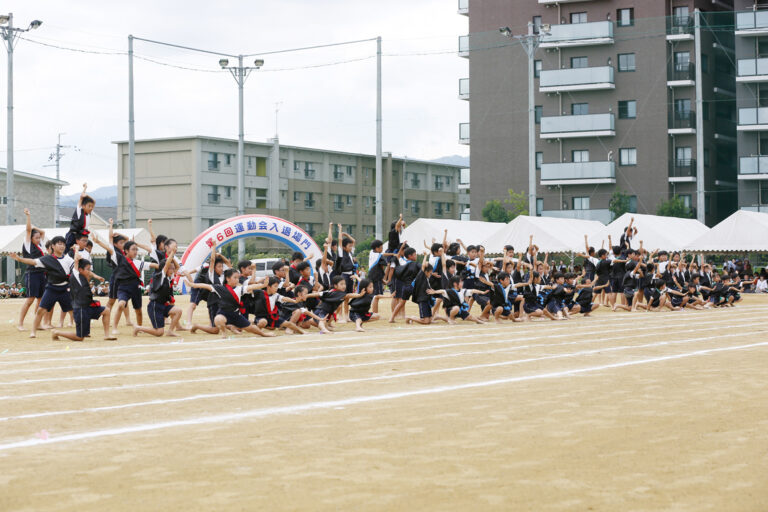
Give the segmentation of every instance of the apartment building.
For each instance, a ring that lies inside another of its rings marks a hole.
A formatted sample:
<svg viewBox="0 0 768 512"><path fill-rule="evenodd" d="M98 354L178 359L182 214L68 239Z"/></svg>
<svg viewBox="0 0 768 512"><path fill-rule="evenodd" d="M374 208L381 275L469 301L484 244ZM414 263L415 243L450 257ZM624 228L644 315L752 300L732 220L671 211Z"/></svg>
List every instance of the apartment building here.
<svg viewBox="0 0 768 512"><path fill-rule="evenodd" d="M738 106L737 146L738 156L738 202L740 208L755 211L768 212L768 1L736 0L735 39L735 57L737 61L736 90L736 98Z"/></svg>
<svg viewBox="0 0 768 512"><path fill-rule="evenodd" d="M246 142L244 150L245 166L245 213L260 213L278 216L292 221L311 234L326 233L330 222L341 223L347 232L362 239L375 234L375 156L282 145L276 139L268 143ZM175 237L182 244L190 241L204 229L237 214L237 140L197 136L135 141L137 225L152 217L155 230ZM457 166L424 161L397 158L385 153L383 161L383 215L385 227L402 212L408 222L420 217L459 219L469 208L468 170ZM118 153L118 217L126 224L129 217L128 142L116 142Z"/></svg>
<svg viewBox="0 0 768 512"><path fill-rule="evenodd" d="M459 56L469 59L469 77L459 82L459 98L470 101L470 120L459 127L460 143L470 144L473 171L472 218L478 218L487 200L507 198L507 189L528 192L528 56L518 41L500 34L499 27L508 26L514 35L527 34L529 21L541 44L534 56L536 136L536 213L540 215L611 221L609 202L617 190L630 196L630 210L654 214L659 204L674 195L681 196L696 217L712 226L737 208L736 122L733 2L724 0L460 0L458 13L469 17L469 35L459 37Z"/></svg>

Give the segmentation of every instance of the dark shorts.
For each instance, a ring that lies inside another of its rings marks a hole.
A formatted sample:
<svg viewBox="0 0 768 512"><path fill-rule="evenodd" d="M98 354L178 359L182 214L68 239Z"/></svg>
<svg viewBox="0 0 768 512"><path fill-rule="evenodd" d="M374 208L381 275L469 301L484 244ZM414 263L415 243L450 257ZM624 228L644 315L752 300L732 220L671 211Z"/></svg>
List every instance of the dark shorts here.
<svg viewBox="0 0 768 512"><path fill-rule="evenodd" d="M223 315L226 319L226 324L231 325L237 328L242 329L249 327L251 323L245 316L238 312L234 313L225 312L218 309L217 315Z"/></svg>
<svg viewBox="0 0 768 512"><path fill-rule="evenodd" d="M396 285L395 298L399 299L406 300L406 301L410 299L413 291L413 287L410 283L406 284L401 281L397 280Z"/></svg>
<svg viewBox="0 0 768 512"><path fill-rule="evenodd" d="M352 293L356 292L356 290L355 281L352 279L351 274L341 274L341 275L346 283L346 289L347 293Z"/></svg>
<svg viewBox="0 0 768 512"><path fill-rule="evenodd" d="M105 308L101 306L90 306L86 307L73 309L73 315L75 323L77 337L84 338L90 335L90 326L91 320L97 320L105 310Z"/></svg>
<svg viewBox="0 0 768 512"><path fill-rule="evenodd" d="M501 316L506 318L507 317L511 315L513 310L511 306L508 304L506 304L500 307L504 308L502 310Z"/></svg>
<svg viewBox="0 0 768 512"><path fill-rule="evenodd" d="M585 314L591 312L593 305L591 302L579 302L581 303L577 303L580 307L580 313Z"/></svg>
<svg viewBox="0 0 768 512"><path fill-rule="evenodd" d="M322 319L323 319L327 320L330 315L331 317L331 314L321 308L318 308L314 310L314 314Z"/></svg>
<svg viewBox="0 0 768 512"><path fill-rule="evenodd" d="M44 293L47 280L45 272L32 272L28 271L25 275L24 282L26 290L26 297L42 298Z"/></svg>
<svg viewBox="0 0 768 512"><path fill-rule="evenodd" d="M201 300L200 295L200 289L194 288L193 288L190 293L190 303L192 303L196 305L198 305Z"/></svg>
<svg viewBox="0 0 768 512"><path fill-rule="evenodd" d="M113 272L109 280L109 287L108 298L111 299L117 299L117 295L118 291L115 281L115 272L113 269Z"/></svg>
<svg viewBox="0 0 768 512"><path fill-rule="evenodd" d="M154 329L164 328L165 324L165 318L169 317L170 312L174 306L169 304L167 305L163 303L158 303L154 301L149 301L147 308L148 315L151 323Z"/></svg>
<svg viewBox="0 0 768 512"><path fill-rule="evenodd" d="M612 291L610 284L610 280L606 278L604 279L598 278L594 283L594 287L605 285L603 284L608 284L608 286L594 293L598 294L602 292L608 293L611 293Z"/></svg>
<svg viewBox="0 0 768 512"><path fill-rule="evenodd" d="M267 323L266 327L272 329L280 328L287 320L284 318L278 317L277 320L273 320L267 317L260 317L254 316L254 324L258 324L263 318Z"/></svg>
<svg viewBox="0 0 768 512"><path fill-rule="evenodd" d="M132 284L122 285L118 284L117 289L117 300L120 301L130 302L134 310L139 310L142 306L142 292L138 285Z"/></svg>
<svg viewBox="0 0 768 512"><path fill-rule="evenodd" d="M372 313L371 312L365 313L361 313L353 311L349 311L349 316L351 321L355 322L359 319L363 322L369 321L372 315Z"/></svg>
<svg viewBox="0 0 768 512"><path fill-rule="evenodd" d="M214 305L207 307L209 317L210 325L215 328L215 324L214 320L216 315L218 311L218 304L214 304Z"/></svg>
<svg viewBox="0 0 768 512"><path fill-rule="evenodd" d="M610 292L613 293L620 293L623 289L622 282L622 278L611 278L610 281Z"/></svg>
<svg viewBox="0 0 768 512"><path fill-rule="evenodd" d="M523 309L526 314L530 314L540 310L542 309L540 305L536 303L532 303L524 302L523 305Z"/></svg>
<svg viewBox="0 0 768 512"><path fill-rule="evenodd" d="M419 312L420 318L432 318L432 307L429 300L425 301L418 302Z"/></svg>
<svg viewBox="0 0 768 512"><path fill-rule="evenodd" d="M595 272L593 271L586 271L585 273L585 277L591 281L593 281L595 276Z"/></svg>
<svg viewBox="0 0 768 512"><path fill-rule="evenodd" d="M473 299L474 297L474 302L476 303L483 309L487 306L491 298L487 295L472 295Z"/></svg>
<svg viewBox="0 0 768 512"><path fill-rule="evenodd" d="M637 290L633 288L624 288L623 292L624 296L627 301L627 305L631 306L636 292Z"/></svg>
<svg viewBox="0 0 768 512"><path fill-rule="evenodd" d="M382 295L384 292L384 286L383 281L379 280L375 281L373 281L374 291L373 290L374 295Z"/></svg>
<svg viewBox="0 0 768 512"><path fill-rule="evenodd" d="M559 302L555 300L550 300L547 305L546 308L550 313L555 314L556 314L562 310L562 308L559 303Z"/></svg>
<svg viewBox="0 0 768 512"><path fill-rule="evenodd" d="M59 304L63 312L67 313L73 310L70 291L68 287L60 287L51 285L47 285L40 302L39 307L48 311L52 311L56 303Z"/></svg>

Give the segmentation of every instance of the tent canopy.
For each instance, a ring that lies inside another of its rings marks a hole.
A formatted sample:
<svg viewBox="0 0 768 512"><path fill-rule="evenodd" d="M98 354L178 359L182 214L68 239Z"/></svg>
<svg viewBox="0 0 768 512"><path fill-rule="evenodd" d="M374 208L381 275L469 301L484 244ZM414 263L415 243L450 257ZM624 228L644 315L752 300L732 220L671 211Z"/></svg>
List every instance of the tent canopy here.
<svg viewBox="0 0 768 512"><path fill-rule="evenodd" d="M420 253L424 248L424 244L431 245L433 238L438 242L443 242L444 230L448 229L447 236L450 243L460 239L467 245L480 243L505 224L479 221L466 221L426 218L420 218L406 227L401 235L401 240L406 242Z"/></svg>
<svg viewBox="0 0 768 512"><path fill-rule="evenodd" d="M502 253L505 245L512 245L516 250L521 252L528 248L530 236L533 235L533 242L541 252L558 252L585 251L584 235L589 235L605 227L602 223L595 221L565 218L518 216L509 223L503 226L494 233L487 237L483 243L488 253Z"/></svg>
<svg viewBox="0 0 768 512"><path fill-rule="evenodd" d="M690 241L686 246L685 250L700 252L728 252L753 251L768 252L768 214L743 210L738 210L715 226L707 233Z"/></svg>
<svg viewBox="0 0 768 512"><path fill-rule="evenodd" d="M21 254L22 246L26 236L26 227L23 225L16 225L12 226L0 226L0 254L7 254L12 253ZM114 233L119 233L142 244L150 244L151 240L149 232L143 228L136 228L134 229L116 229ZM45 239L49 240L57 236L66 237L69 228L42 228L45 232ZM100 246L95 243L92 253L93 257L106 257L106 251ZM93 231L104 241L108 241L108 229L97 229Z"/></svg>
<svg viewBox="0 0 768 512"><path fill-rule="evenodd" d="M652 251L658 249L670 251L678 251L682 250L695 239L708 233L709 228L698 220L640 214L626 213L589 237L590 245L598 249L603 246L608 250L608 235L612 237L613 244L618 245L621 235L634 216L634 226L638 228L638 234L633 238L632 247L637 248L642 239L644 248Z"/></svg>

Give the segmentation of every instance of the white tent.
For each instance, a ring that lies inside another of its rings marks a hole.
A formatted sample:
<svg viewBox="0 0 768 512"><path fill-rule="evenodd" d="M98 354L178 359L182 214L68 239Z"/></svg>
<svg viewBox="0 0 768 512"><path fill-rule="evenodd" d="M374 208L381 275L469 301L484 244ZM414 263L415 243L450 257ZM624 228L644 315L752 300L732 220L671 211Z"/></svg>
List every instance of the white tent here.
<svg viewBox="0 0 768 512"><path fill-rule="evenodd" d="M704 235L696 238L686 245L685 249L689 251L704 252L736 252L755 251L768 252L768 214L743 210L739 210L712 228Z"/></svg>
<svg viewBox="0 0 768 512"><path fill-rule="evenodd" d="M621 236L625 228L629 225L631 218L635 218L633 226L638 227L638 234L633 239L631 244L633 248L637 248L642 239L643 247L651 251L658 249L670 251L677 251L682 250L692 241L708 232L709 228L698 220L640 214L626 213L589 237L590 244L597 249L604 245L608 250L608 234L612 237L613 245L618 245Z"/></svg>
<svg viewBox="0 0 768 512"><path fill-rule="evenodd" d="M13 226L0 226L0 254L16 253L21 255L22 245L26 236L26 229L24 225L15 225ZM119 233L129 238L133 238L140 243L150 245L150 234L145 228L136 228L134 229L116 229L114 233ZM49 240L56 236L66 237L69 228L43 228L46 240ZM94 244L92 255L95 257L104 257L107 253L101 246ZM94 231L103 242L108 240L108 229L98 229Z"/></svg>
<svg viewBox="0 0 768 512"><path fill-rule="evenodd" d="M522 252L528 247L529 237L533 234L533 243L538 247L540 252L558 252L585 251L584 235L590 235L604 227L602 223L595 221L565 218L519 216L486 238L483 244L487 253L502 253L505 245L512 245L516 251Z"/></svg>
<svg viewBox="0 0 768 512"><path fill-rule="evenodd" d="M465 245L482 243L485 239L505 224L479 221L465 221L429 218L419 218L404 229L400 238L418 251L424 250L424 244L431 245L433 238L437 242L442 242L445 230L448 230L447 235L449 242L453 242L460 238Z"/></svg>

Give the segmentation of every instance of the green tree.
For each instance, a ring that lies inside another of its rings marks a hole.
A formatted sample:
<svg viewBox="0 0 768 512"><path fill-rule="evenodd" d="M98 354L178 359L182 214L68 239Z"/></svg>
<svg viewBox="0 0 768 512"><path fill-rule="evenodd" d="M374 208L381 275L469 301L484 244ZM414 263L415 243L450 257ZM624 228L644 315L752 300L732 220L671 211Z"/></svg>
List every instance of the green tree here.
<svg viewBox="0 0 768 512"><path fill-rule="evenodd" d="M693 218L692 209L685 205L682 197L676 195L667 201L662 201L657 208L657 215L662 216L685 218Z"/></svg>
<svg viewBox="0 0 768 512"><path fill-rule="evenodd" d="M613 194L609 202L609 209L613 216L613 220L630 211L630 196L624 191L620 191L616 190Z"/></svg>
<svg viewBox="0 0 768 512"><path fill-rule="evenodd" d="M501 201L497 200L492 200L487 202L485 206L482 210L482 217L485 221L490 222L506 223L511 220L510 213L503 205Z"/></svg>
<svg viewBox="0 0 768 512"><path fill-rule="evenodd" d="M529 206L526 192L515 192L514 189L509 189L509 198L504 201L512 207L509 213L507 222L508 222L521 215L527 215Z"/></svg>

